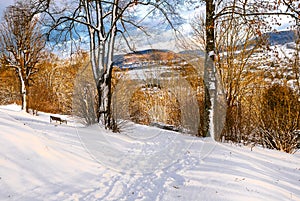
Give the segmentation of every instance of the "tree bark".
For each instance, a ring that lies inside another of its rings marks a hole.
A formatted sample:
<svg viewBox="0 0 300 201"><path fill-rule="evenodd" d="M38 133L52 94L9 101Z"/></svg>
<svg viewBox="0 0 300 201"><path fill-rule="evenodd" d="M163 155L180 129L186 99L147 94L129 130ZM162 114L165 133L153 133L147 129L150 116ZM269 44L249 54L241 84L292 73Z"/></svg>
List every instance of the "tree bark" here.
<svg viewBox="0 0 300 201"><path fill-rule="evenodd" d="M103 73L97 85L97 89L99 98L99 117L98 122L102 124L107 129L115 130L114 129L114 120L112 119L111 108L111 82L112 76L113 60L114 52L115 40L117 29L116 25L117 23L118 18L117 13L118 15L118 10L119 0L114 0L112 11L111 29L110 36L108 42L107 57L107 61L105 65L101 65L101 63L98 63L98 69L103 69ZM103 57L98 61L100 62L103 58L104 53L98 55L98 59L99 58ZM99 8L100 10L100 6L99 4ZM100 23L100 18L99 21Z"/></svg>
<svg viewBox="0 0 300 201"><path fill-rule="evenodd" d="M97 85L98 99L99 103L98 118L98 122L102 124L106 129L112 129L112 125L111 106L111 85L112 69L110 66L99 81Z"/></svg>
<svg viewBox="0 0 300 201"><path fill-rule="evenodd" d="M20 82L20 91L22 98L22 104L21 109L26 112L28 112L28 102L27 95L28 89L27 91L28 87L28 80L24 79L22 75L21 68L19 71L18 69L18 74Z"/></svg>
<svg viewBox="0 0 300 201"><path fill-rule="evenodd" d="M206 136L210 136L214 139L214 113L216 94L216 78L215 73L216 73L214 64L215 56L215 5L213 0L207 0L206 3L206 21L205 25L206 29L206 51L204 71L205 88L205 110L204 127L207 128L207 132Z"/></svg>

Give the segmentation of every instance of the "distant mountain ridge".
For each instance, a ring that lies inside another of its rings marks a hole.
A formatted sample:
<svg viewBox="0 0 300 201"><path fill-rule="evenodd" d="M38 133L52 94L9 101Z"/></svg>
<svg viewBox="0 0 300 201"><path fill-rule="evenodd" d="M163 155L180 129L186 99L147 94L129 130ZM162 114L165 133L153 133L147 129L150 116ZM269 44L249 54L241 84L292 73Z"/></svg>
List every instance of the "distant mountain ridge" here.
<svg viewBox="0 0 300 201"><path fill-rule="evenodd" d="M114 60L114 65L119 66L120 66L124 65L124 61L126 64L126 58L139 55L141 56L149 54L154 54L152 53L164 55L168 53L172 54L193 55L202 56L202 58L205 54L206 53L200 50L188 50L182 51L178 53L175 53L169 50L165 49L144 49L146 50L135 51L130 53L118 55L115 55ZM275 45L283 45L293 43L295 40L295 34L293 30L287 30L285 31L281 31L264 33L263 36L267 38L267 43L272 46ZM290 45L292 49L292 47L290 44L289 47Z"/></svg>
<svg viewBox="0 0 300 201"><path fill-rule="evenodd" d="M204 57L205 56L205 52L201 50L185 50L178 53L180 54L184 54L193 55L200 56Z"/></svg>
<svg viewBox="0 0 300 201"><path fill-rule="evenodd" d="M114 65L119 66L121 66L127 63L128 63L129 58L134 58L135 56L135 59L132 59L137 61L139 59L143 60L148 59L149 59L147 55L155 54L158 55L174 54L175 53L170 50L162 49L146 49L144 50L136 51L125 54L117 55L114 56ZM155 58L158 59L160 58ZM135 61L130 61L133 62Z"/></svg>
<svg viewBox="0 0 300 201"><path fill-rule="evenodd" d="M296 41L295 40L295 34L293 30L287 30L287 31L269 32L264 34L268 39L268 44L271 45L282 45Z"/></svg>
<svg viewBox="0 0 300 201"><path fill-rule="evenodd" d="M131 57L136 57L136 62L138 58L139 59L140 59L139 63L140 62L143 60L148 59L152 59L157 60L161 59L161 60L173 58L179 58L183 55L188 55L200 57L204 57L206 53L201 50L187 50L176 53L170 50L164 49L147 49L145 50L144 50L132 52L125 54L115 55L114 58L114 65L117 66L122 66L127 63L128 63L128 59ZM148 55L157 55L156 58L150 58L152 57ZM168 57L170 58L165 58Z"/></svg>

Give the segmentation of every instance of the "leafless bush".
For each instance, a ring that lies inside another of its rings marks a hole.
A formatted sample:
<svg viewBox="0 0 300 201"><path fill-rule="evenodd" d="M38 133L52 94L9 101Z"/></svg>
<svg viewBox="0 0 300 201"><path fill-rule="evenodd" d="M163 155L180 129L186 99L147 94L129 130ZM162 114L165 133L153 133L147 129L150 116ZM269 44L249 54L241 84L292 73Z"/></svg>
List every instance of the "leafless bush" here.
<svg viewBox="0 0 300 201"><path fill-rule="evenodd" d="M116 67L113 68L112 79L112 102L111 106L112 116L112 126L113 132L121 132L129 129L130 125L127 120L130 120L128 111L129 99L130 95L131 97L132 90L131 90L136 84L131 80L129 78L128 73L127 75L128 70L122 70Z"/></svg>
<svg viewBox="0 0 300 201"><path fill-rule="evenodd" d="M200 121L199 112L199 104L196 90L199 84L196 80L192 83L180 74L179 69L175 70L170 66L166 67L158 64L157 66L148 68L142 73L141 77L133 76L138 78L134 79L129 75L135 72L132 71L124 74L124 75L116 85L113 91L113 114L116 119L129 120L138 123L148 125L159 124L172 126L177 130L185 131L197 135L199 134L198 130ZM198 94L202 94L201 89ZM195 90L193 89L193 85L195 85Z"/></svg>
<svg viewBox="0 0 300 201"><path fill-rule="evenodd" d="M87 66L83 71L79 72L78 76L75 83L73 99L73 111L74 115L79 117L82 119L82 123L87 126L97 123L98 118L97 117L97 104L98 106L97 97L97 93L96 86L92 78L92 73L91 69Z"/></svg>

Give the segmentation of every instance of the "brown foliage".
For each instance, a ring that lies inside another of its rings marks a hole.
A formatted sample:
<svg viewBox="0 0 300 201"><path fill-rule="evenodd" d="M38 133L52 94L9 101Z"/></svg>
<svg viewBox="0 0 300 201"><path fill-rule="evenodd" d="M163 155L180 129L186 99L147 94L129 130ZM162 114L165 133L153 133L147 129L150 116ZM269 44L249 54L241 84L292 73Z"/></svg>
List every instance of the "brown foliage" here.
<svg viewBox="0 0 300 201"><path fill-rule="evenodd" d="M296 148L297 144L296 134L300 127L300 103L297 96L292 89L287 86L283 86L278 84L275 84L266 89L262 97L261 103L262 107L260 114L260 124L259 124L262 143L265 147L276 149L290 153L293 153Z"/></svg>
<svg viewBox="0 0 300 201"><path fill-rule="evenodd" d="M197 68L199 64L193 64L186 62L189 58L185 59L180 55L170 52L164 52L154 51L152 56L152 53L134 55L134 54L126 55L124 63L139 65L146 69L143 76L144 78L135 79L129 76L131 70L124 70L116 67L113 69L112 88L114 94L113 103L113 110L116 118L129 119L137 123L148 125L155 123L161 123L183 128L188 132L201 136L206 136L203 128L204 110L203 97L204 99L204 83ZM194 130L196 126L199 130ZM128 115L122 115L126 113Z"/></svg>
<svg viewBox="0 0 300 201"><path fill-rule="evenodd" d="M130 101L130 115L132 120L137 123L148 125L151 123L155 122L173 125L179 127L181 118L180 113L180 108L179 103L175 96L170 92L166 89L155 86L150 85L148 86L144 86L134 93Z"/></svg>
<svg viewBox="0 0 300 201"><path fill-rule="evenodd" d="M1 71L0 69L0 104L3 105L15 103L21 104L21 99L19 91L19 81L17 78L17 76L13 70L6 70L2 69Z"/></svg>

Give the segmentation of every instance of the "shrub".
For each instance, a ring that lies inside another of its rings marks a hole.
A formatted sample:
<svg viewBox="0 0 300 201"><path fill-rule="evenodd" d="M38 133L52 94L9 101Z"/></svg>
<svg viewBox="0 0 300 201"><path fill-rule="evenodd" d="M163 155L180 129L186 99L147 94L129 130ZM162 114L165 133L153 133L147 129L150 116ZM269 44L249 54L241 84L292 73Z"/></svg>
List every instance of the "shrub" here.
<svg viewBox="0 0 300 201"><path fill-rule="evenodd" d="M98 103L97 100L98 93L97 92L95 83L92 80L92 73L90 68L86 68L83 72L79 72L74 88L73 99L73 105L72 107L74 115L80 118L81 118L83 124L87 126L95 124L98 121L97 114Z"/></svg>
<svg viewBox="0 0 300 201"><path fill-rule="evenodd" d="M300 104L297 96L292 89L287 86L283 86L278 84L275 84L265 90L261 99L260 121L258 126L260 135L261 144L266 147L275 149L289 153L293 153L297 146L297 137L296 133L300 128L300 121L299 117L300 113Z"/></svg>
<svg viewBox="0 0 300 201"><path fill-rule="evenodd" d="M15 72L11 70L6 70L2 68L0 68L0 84L1 82L0 89L0 104L3 105L14 103L21 103L21 97L19 91L20 90L19 86L19 82L16 78Z"/></svg>

